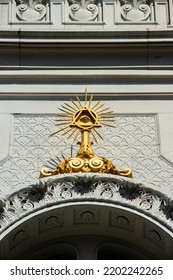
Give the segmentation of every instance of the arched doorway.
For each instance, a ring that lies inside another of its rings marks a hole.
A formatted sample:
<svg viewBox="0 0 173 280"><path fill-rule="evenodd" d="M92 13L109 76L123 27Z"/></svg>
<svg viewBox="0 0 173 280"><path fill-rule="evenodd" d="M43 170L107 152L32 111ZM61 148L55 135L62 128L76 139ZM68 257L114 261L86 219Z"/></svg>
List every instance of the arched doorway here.
<svg viewBox="0 0 173 280"><path fill-rule="evenodd" d="M135 210L122 206L114 205L110 203L100 202L94 202L77 202L54 206L44 209L42 209L35 213L33 213L17 222L5 231L1 236L1 259L94 259L173 259L173 233L153 219Z"/></svg>
<svg viewBox="0 0 173 280"><path fill-rule="evenodd" d="M1 233L0 238L0 258L3 259L173 259L173 221L171 217L171 210L168 199L163 194L149 188L132 179L113 175L80 173L78 174L60 175L38 180L35 185L30 186L13 194L9 197L1 201L0 228Z"/></svg>

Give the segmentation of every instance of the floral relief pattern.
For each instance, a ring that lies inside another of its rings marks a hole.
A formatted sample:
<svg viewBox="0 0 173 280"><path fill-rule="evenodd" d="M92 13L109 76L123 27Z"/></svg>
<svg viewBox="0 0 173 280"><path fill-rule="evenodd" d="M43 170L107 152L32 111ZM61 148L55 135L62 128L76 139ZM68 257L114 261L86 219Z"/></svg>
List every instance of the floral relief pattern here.
<svg viewBox="0 0 173 280"><path fill-rule="evenodd" d="M128 167L132 168L133 174L133 178L140 181L157 190L163 190L168 195L173 194L172 186L173 184L173 166L159 155L156 115L117 115L115 119L115 128L106 128L103 132L105 141L99 140L98 144L92 145L96 155L104 156L108 158L119 168L123 168ZM55 164L64 158L76 154L78 146L60 135L53 137L48 137L54 130L55 118L51 115L16 115L14 118L14 126L12 148L12 154L10 158L5 161L0 163L0 194L8 194L15 190L26 187L34 182L39 176L39 172L45 163L51 159L55 159ZM111 196L109 189L107 189L107 193Z"/></svg>
<svg viewBox="0 0 173 280"><path fill-rule="evenodd" d="M123 20L126 21L146 21L149 17L151 13L150 4L148 0L120 0L121 5L121 15Z"/></svg>
<svg viewBox="0 0 173 280"><path fill-rule="evenodd" d="M163 21L167 25L171 16L171 10L168 4L165 3L165 8L163 12L164 20L159 20L158 14L160 9L152 0L118 0L108 4L101 0L64 0L57 2L59 0L9 0L5 5L11 12L3 13L3 19L5 23L11 22L12 25L27 25L29 22L33 26L44 25L49 28L50 23L55 27L59 28L69 24L73 26L81 23L81 27L96 25L106 26L111 25L116 31L116 26L120 24L127 26L138 23L144 26L147 24L151 29L152 25L156 26L157 24L162 25ZM107 5L111 6L112 12L110 13ZM56 7L56 3L58 3L59 8Z"/></svg>
<svg viewBox="0 0 173 280"><path fill-rule="evenodd" d="M72 21L91 21L95 20L98 15L98 13L97 0L68 0L69 4L69 16Z"/></svg>
<svg viewBox="0 0 173 280"><path fill-rule="evenodd" d="M145 21L149 20L152 11L151 7L153 4L151 1L147 0L121 0L116 2L116 6L115 13L120 13L121 18L124 21L132 22L135 21ZM99 11L98 6L99 8L99 1L97 0L67 0L69 5L69 17L71 21L93 21L97 18ZM118 8L120 5L120 12Z"/></svg>
<svg viewBox="0 0 173 280"><path fill-rule="evenodd" d="M165 194L160 192L156 192L142 184L136 183L134 179L128 178L123 178L119 176L104 174L84 173L80 173L75 175L57 175L38 180L36 183L5 198L0 198L0 232L4 231L9 226L13 224L18 220L30 214L46 207L50 207L56 205L72 203L78 201L82 202L97 201L109 203L117 205L122 205L133 209L137 209L139 212L144 213L148 216L153 218L166 226L173 231L173 205L172 200L169 200ZM76 216L75 223L95 224L99 222L99 216L98 211L94 212L90 209L86 211L83 210L76 212ZM133 228L129 221L120 216L115 219L112 219L112 225L120 227L129 227L129 231ZM62 225L62 220L54 216L46 222L48 222L49 227ZM107 190L111 193L111 197Z"/></svg>
<svg viewBox="0 0 173 280"><path fill-rule="evenodd" d="M16 10L17 18L21 21L42 21L46 14L46 0L16 0L16 4L17 4Z"/></svg>

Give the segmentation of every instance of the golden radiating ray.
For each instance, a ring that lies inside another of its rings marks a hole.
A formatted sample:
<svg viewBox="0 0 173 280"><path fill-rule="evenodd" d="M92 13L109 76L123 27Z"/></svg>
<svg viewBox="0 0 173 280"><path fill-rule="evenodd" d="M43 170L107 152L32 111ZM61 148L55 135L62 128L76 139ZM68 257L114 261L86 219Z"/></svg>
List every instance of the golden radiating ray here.
<svg viewBox="0 0 173 280"><path fill-rule="evenodd" d="M78 96L76 96L78 102L81 107L82 109L83 107L83 106Z"/></svg>
<svg viewBox="0 0 173 280"><path fill-rule="evenodd" d="M96 132L98 136L103 140L104 140L100 133L94 128L93 129L95 132L95 134Z"/></svg>
<svg viewBox="0 0 173 280"><path fill-rule="evenodd" d="M49 137L54 135L64 130L65 129L66 129L70 126L67 126L51 134Z"/></svg>
<svg viewBox="0 0 173 280"><path fill-rule="evenodd" d="M91 133L96 143L98 143L97 139L92 130L91 129Z"/></svg>
<svg viewBox="0 0 173 280"><path fill-rule="evenodd" d="M55 132L49 135L49 137L51 137L59 132Z"/></svg>
<svg viewBox="0 0 173 280"><path fill-rule="evenodd" d="M63 108L68 111L72 113L73 114L77 111L75 110L62 105Z"/></svg>
<svg viewBox="0 0 173 280"><path fill-rule="evenodd" d="M61 108L58 109L66 113L66 115L72 116L72 113L68 112Z"/></svg>
<svg viewBox="0 0 173 280"><path fill-rule="evenodd" d="M73 142L76 140L80 132L80 130L78 130L75 137L74 136Z"/></svg>
<svg viewBox="0 0 173 280"><path fill-rule="evenodd" d="M76 109L70 105L66 103L65 104L65 105L72 109L75 114L76 110Z"/></svg>
<svg viewBox="0 0 173 280"><path fill-rule="evenodd" d="M71 131L71 128L67 130L62 134L62 136L67 134L67 133Z"/></svg>
<svg viewBox="0 0 173 280"><path fill-rule="evenodd" d="M96 113L99 114L103 112L107 113L105 112L108 110L110 110L110 108L106 108L102 110Z"/></svg>
<svg viewBox="0 0 173 280"><path fill-rule="evenodd" d="M105 103L102 104L97 108L94 110L96 112L98 112L96 111L105 105Z"/></svg>
<svg viewBox="0 0 173 280"><path fill-rule="evenodd" d="M88 92L87 91L87 86L85 89L85 106L87 103L87 96Z"/></svg>
<svg viewBox="0 0 173 280"><path fill-rule="evenodd" d="M93 107L93 108L90 109L92 110L98 105L100 105L98 104L102 101L101 100L97 102Z"/></svg>
<svg viewBox="0 0 173 280"><path fill-rule="evenodd" d="M64 118L62 119L55 119L55 121L60 122L64 121L68 121L70 123L72 119L73 118Z"/></svg>
<svg viewBox="0 0 173 280"><path fill-rule="evenodd" d="M112 111L108 111L110 112L102 113L97 113L99 117L100 116L107 116L108 114L112 114L114 112Z"/></svg>
<svg viewBox="0 0 173 280"><path fill-rule="evenodd" d="M103 115L99 118L106 119L108 121L114 119L116 118L110 116L110 117L106 115L108 114L105 115Z"/></svg>
<svg viewBox="0 0 173 280"><path fill-rule="evenodd" d="M71 134L69 135L67 139L70 139L72 136L77 130L77 128L73 128L73 130Z"/></svg>
<svg viewBox="0 0 173 280"><path fill-rule="evenodd" d="M109 113L105 113L105 116L108 117L116 117L111 113L108 112L114 112L112 111L107 112ZM109 108L108 108L109 110L111 109Z"/></svg>
<svg viewBox="0 0 173 280"><path fill-rule="evenodd" d="M93 98L93 95L91 95L88 106L89 109Z"/></svg>
<svg viewBox="0 0 173 280"><path fill-rule="evenodd" d="M107 116L107 113L103 118L108 119L112 119L116 117L113 116Z"/></svg>
<svg viewBox="0 0 173 280"><path fill-rule="evenodd" d="M61 114L63 113L59 114L54 115L58 117L63 117L67 118L66 114Z"/></svg>
<svg viewBox="0 0 173 280"><path fill-rule="evenodd" d="M98 111L97 114L104 113L105 113L106 116L110 111L107 111L111 109L108 107L108 108L102 108L102 110Z"/></svg>
<svg viewBox="0 0 173 280"><path fill-rule="evenodd" d="M74 114L74 110L73 112L71 109L67 107L62 105L61 107L65 110L67 111L65 112L70 112L68 113Z"/></svg>
<svg viewBox="0 0 173 280"><path fill-rule="evenodd" d="M102 125L112 127L116 127L113 125L109 124L101 122L100 122Z"/></svg>
<svg viewBox="0 0 173 280"><path fill-rule="evenodd" d="M65 123L55 124L55 126L59 126L69 124L69 122L63 122Z"/></svg>
<svg viewBox="0 0 173 280"><path fill-rule="evenodd" d="M115 120L110 119L100 118L99 121L114 122Z"/></svg>
<svg viewBox="0 0 173 280"><path fill-rule="evenodd" d="M80 110L80 109L77 105L74 100L70 99L73 104L74 104L76 108Z"/></svg>

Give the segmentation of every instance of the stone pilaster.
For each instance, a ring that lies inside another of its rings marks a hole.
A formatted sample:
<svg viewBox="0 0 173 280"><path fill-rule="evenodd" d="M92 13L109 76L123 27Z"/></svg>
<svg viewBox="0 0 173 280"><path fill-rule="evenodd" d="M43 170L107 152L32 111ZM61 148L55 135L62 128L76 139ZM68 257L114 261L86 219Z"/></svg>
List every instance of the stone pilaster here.
<svg viewBox="0 0 173 280"><path fill-rule="evenodd" d="M11 5L11 0L0 0L0 26L3 25L1 26L6 25L8 25L10 21L10 17Z"/></svg>

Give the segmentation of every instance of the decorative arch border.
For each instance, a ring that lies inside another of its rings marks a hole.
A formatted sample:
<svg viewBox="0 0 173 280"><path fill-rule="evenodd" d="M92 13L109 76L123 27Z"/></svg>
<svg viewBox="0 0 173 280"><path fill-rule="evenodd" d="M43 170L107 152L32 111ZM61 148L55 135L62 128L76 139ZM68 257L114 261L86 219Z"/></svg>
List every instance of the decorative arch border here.
<svg viewBox="0 0 173 280"><path fill-rule="evenodd" d="M89 202L77 201L73 203L69 202L40 209L22 218L8 228L1 234L0 247L0 259L35 259L39 259L45 256L47 260L47 248L50 253L50 248L54 247L53 254L61 244L68 244L76 248L77 255L80 253L78 249L80 245L75 242L79 237L85 240L86 236L90 236L94 237L96 242L93 257L97 259L98 248L111 242L120 250L124 250L134 254L134 258L145 259L173 259L173 233L154 219L131 208L111 203L106 203L102 201L96 202Z"/></svg>
<svg viewBox="0 0 173 280"><path fill-rule="evenodd" d="M8 196L0 198L0 229L1 237L8 228L22 219L35 213L36 213L42 209L57 205L62 205L71 204L78 202L103 202L121 206L136 210L136 211L157 221L163 226L173 233L173 200L162 193L152 189L132 179L113 175L98 174L92 173L79 173L70 175L64 174L40 179L34 184L23 189L21 189Z"/></svg>

